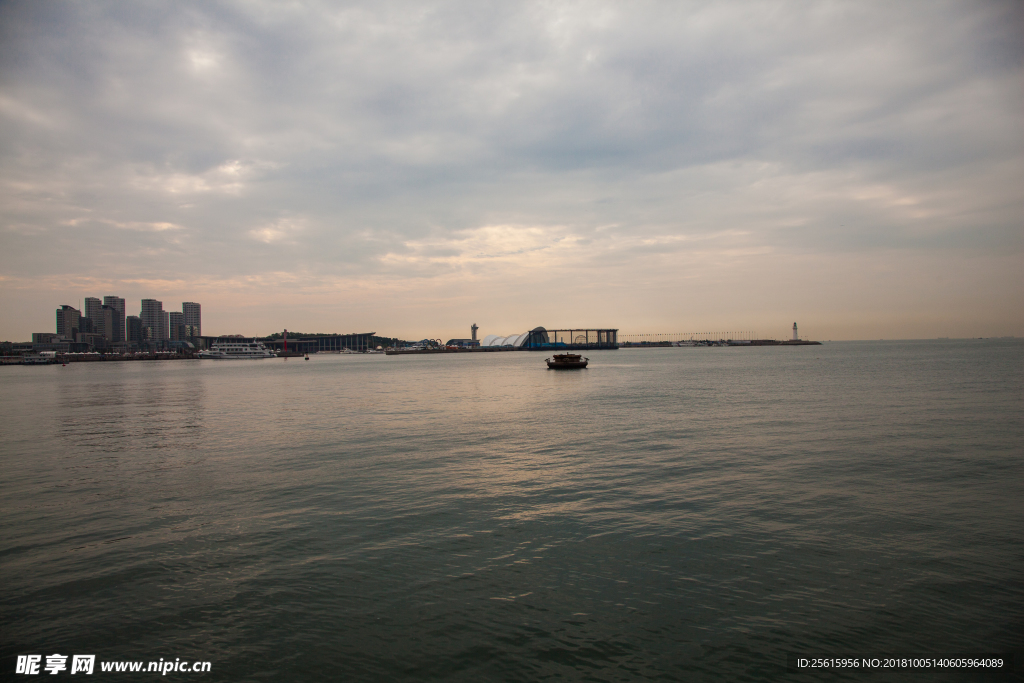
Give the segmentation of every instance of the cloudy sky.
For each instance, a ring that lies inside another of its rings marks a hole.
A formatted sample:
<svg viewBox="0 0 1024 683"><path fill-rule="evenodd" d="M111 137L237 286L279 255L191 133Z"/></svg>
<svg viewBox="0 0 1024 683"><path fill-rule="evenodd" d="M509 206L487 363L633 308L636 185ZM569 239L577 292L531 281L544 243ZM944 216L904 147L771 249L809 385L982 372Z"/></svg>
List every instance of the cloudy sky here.
<svg viewBox="0 0 1024 683"><path fill-rule="evenodd" d="M514 334L538 325L618 327L624 333L750 330L781 339L796 319L805 335L820 339L1024 335L1024 4L1017 2L552 2L548 3L82 2L0 2L0 339L23 341L34 331L53 331L55 307L90 296L121 295L135 314L141 298L156 298L175 311L184 299L203 303L204 333L266 334L283 328L313 332L370 331L407 338L468 336L473 321L487 334Z"/></svg>

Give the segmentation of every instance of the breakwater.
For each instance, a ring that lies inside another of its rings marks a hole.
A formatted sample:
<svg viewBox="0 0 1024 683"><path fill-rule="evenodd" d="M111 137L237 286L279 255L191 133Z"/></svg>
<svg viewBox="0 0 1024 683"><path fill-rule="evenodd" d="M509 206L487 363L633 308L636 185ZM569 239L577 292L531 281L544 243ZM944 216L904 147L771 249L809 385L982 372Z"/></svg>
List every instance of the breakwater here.
<svg viewBox="0 0 1024 683"><path fill-rule="evenodd" d="M724 340L700 340L641 342L623 342L619 344L620 348L661 348L684 347L751 347L774 346L817 346L823 344L819 341L801 340L787 340L783 341L766 339L742 340L722 339Z"/></svg>
<svg viewBox="0 0 1024 683"><path fill-rule="evenodd" d="M45 365L90 362L115 362L138 361L167 360L183 360L198 359L198 354L160 353L136 354L108 354L85 353L81 354L60 354L53 356L43 356L29 355L0 357L0 365Z"/></svg>
<svg viewBox="0 0 1024 683"><path fill-rule="evenodd" d="M503 352L518 350L510 347L490 347L462 348L443 347L439 348L411 349L389 349L385 351L386 355L421 355L434 354L457 353L480 353Z"/></svg>

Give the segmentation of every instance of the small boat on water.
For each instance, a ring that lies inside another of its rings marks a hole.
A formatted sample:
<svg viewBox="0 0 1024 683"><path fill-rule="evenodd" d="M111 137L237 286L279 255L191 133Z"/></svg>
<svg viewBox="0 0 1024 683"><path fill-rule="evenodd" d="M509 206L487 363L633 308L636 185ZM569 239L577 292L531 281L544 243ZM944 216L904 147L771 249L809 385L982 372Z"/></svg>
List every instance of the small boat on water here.
<svg viewBox="0 0 1024 683"><path fill-rule="evenodd" d="M566 353L564 354L554 354L551 358L545 359L549 369L583 369L587 367L589 359L584 357L579 354Z"/></svg>

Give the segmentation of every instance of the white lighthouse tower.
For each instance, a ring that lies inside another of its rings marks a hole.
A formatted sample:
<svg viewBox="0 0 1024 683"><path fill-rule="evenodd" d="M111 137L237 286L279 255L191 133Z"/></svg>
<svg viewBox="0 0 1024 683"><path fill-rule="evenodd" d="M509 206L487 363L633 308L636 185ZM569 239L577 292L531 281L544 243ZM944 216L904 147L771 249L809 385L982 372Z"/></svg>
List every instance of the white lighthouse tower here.
<svg viewBox="0 0 1024 683"><path fill-rule="evenodd" d="M797 324L796 322L793 323L792 334L792 341L799 341L798 331Z"/></svg>

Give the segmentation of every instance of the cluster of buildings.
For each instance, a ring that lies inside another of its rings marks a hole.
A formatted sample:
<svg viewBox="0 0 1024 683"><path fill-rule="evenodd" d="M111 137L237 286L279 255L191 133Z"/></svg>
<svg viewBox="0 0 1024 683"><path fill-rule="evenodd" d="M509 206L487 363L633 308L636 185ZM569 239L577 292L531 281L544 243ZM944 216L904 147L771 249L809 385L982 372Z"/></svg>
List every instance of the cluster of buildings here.
<svg viewBox="0 0 1024 683"><path fill-rule="evenodd" d="M126 299L116 296L106 296L102 298L86 297L81 310L70 305L61 305L55 312L55 332L33 332L31 342L19 343L2 342L4 356L34 354L43 358L53 358L55 354L132 354L175 353L191 357L191 352L206 349L219 342L259 341L275 352L293 354L366 352L404 347L412 350L444 347L487 350L526 350L618 348L618 329L548 329L537 327L527 332L510 335L488 335L481 340L477 339L478 325L472 324L470 339L452 339L443 345L440 339L425 339L417 343L405 342L396 338L378 336L375 332L340 334L293 334L289 340L288 330L265 337L244 337L240 335L202 336L201 304L183 301L180 311L164 311L162 301L142 298L138 315L126 315Z"/></svg>
<svg viewBox="0 0 1024 683"><path fill-rule="evenodd" d="M154 299L142 299L139 315L126 315L126 299L115 296L105 296L102 301L94 297L84 298L84 311L69 305L63 305L56 310L56 325L54 333L40 332L32 334L31 349L13 349L33 352L52 351L60 353L104 352L121 353L192 350L201 336L201 304L193 302L183 302L181 311L164 311L162 302Z"/></svg>

